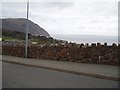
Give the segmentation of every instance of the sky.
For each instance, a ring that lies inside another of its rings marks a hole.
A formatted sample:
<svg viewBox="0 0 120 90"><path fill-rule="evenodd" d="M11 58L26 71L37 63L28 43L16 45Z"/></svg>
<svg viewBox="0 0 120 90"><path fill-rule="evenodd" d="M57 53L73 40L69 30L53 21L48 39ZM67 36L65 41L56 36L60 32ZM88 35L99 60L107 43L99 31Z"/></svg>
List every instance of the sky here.
<svg viewBox="0 0 120 90"><path fill-rule="evenodd" d="M116 0L43 0L30 0L29 19L36 23L47 31L50 35L57 34L62 34L69 35L73 34L88 35L98 35L113 36L117 36L118 34L118 1ZM4 1L2 0L2 6L0 6L1 11L2 9L2 14L0 17L3 18L26 18L26 2L22 0L8 0Z"/></svg>

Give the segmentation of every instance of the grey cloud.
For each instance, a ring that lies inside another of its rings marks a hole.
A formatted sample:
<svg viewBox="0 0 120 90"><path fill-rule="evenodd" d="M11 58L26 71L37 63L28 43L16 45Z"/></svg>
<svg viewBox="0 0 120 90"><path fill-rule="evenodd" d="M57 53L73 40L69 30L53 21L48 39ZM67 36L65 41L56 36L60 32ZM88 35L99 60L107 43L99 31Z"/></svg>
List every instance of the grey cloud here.
<svg viewBox="0 0 120 90"><path fill-rule="evenodd" d="M72 2L47 2L43 4L47 5L45 6L52 7L65 8L69 7L74 6L74 3Z"/></svg>
<svg viewBox="0 0 120 90"><path fill-rule="evenodd" d="M106 2L98 3L100 2L87 2L89 3L81 2L42 2L30 2L30 7L29 18L36 23L37 23L44 28L49 32L52 34L54 33L65 34L77 33L80 34L80 33L87 34L94 34L94 33L98 34L102 34L107 35L116 33L117 29L115 28L118 26L115 26L117 22L116 18L117 14L117 4ZM7 3L3 3L3 9L2 9L4 17L26 17L26 2L21 3L19 2L12 2L14 3L5 2ZM101 31L105 31L107 33L105 33ZM108 28L110 29L107 29Z"/></svg>
<svg viewBox="0 0 120 90"><path fill-rule="evenodd" d="M42 8L40 9L45 8L55 8L62 9L74 6L74 2L31 2L30 5L32 8L36 8L36 9ZM40 8L38 8L38 7L39 7Z"/></svg>
<svg viewBox="0 0 120 90"><path fill-rule="evenodd" d="M25 17L26 15L26 3L24 2L3 2L2 5L2 16L3 18L16 17Z"/></svg>
<svg viewBox="0 0 120 90"><path fill-rule="evenodd" d="M4 9L5 8L9 10L11 9L12 10L16 10L17 11L19 9L25 9L26 7L26 2L2 2L2 8Z"/></svg>

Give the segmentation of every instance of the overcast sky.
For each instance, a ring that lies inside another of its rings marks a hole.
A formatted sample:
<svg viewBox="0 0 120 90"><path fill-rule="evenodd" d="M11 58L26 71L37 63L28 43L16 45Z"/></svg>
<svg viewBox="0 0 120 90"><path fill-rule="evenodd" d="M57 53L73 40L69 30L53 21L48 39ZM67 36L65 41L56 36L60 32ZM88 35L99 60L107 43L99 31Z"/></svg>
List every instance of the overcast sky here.
<svg viewBox="0 0 120 90"><path fill-rule="evenodd" d="M62 3L61 0L52 0L51 2L45 1L37 2L33 2L33 0L29 0L31 1L30 4L29 19L33 21L39 25L51 34L72 34L91 35L109 35L116 36L118 33L118 2L114 0L84 0L72 0L68 2L67 0L62 0ZM2 10L2 16L0 16L0 17L5 18L26 18L26 2L17 2L14 0L12 0L13 2L7 2L11 0L6 0L6 2L2 2L2 8L0 5L0 7ZM17 0L19 1L21 0Z"/></svg>

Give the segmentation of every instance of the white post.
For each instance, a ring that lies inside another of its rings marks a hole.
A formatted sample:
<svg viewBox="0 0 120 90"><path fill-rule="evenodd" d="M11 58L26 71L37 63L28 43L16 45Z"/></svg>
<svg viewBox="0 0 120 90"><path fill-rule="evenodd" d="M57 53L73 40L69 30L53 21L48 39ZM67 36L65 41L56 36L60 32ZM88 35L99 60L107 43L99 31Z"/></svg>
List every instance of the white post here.
<svg viewBox="0 0 120 90"><path fill-rule="evenodd" d="M28 25L29 27L28 23L28 19L29 7L29 0L27 2L27 19L26 32L26 39L25 52L25 58L27 58L28 54Z"/></svg>

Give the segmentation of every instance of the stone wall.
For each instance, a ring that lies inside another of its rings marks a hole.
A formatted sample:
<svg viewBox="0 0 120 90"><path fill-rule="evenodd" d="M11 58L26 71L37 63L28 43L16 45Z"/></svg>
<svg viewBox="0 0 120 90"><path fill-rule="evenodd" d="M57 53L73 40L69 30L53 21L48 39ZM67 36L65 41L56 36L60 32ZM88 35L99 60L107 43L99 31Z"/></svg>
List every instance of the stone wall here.
<svg viewBox="0 0 120 90"><path fill-rule="evenodd" d="M47 45L42 47L39 45L32 45L28 47L28 57L31 58L43 59L56 60L69 61L73 62L88 63L106 64L114 65L118 65L120 60L118 57L119 54L120 56L120 45L117 45L119 46L113 44L112 46L103 45L97 44L99 45L94 45L94 44L88 47L78 47L74 45L70 46L65 45L67 46L62 45L58 46L47 46ZM9 55L13 56L24 57L25 53L25 46L23 45L3 45L2 48L2 54L5 55Z"/></svg>

